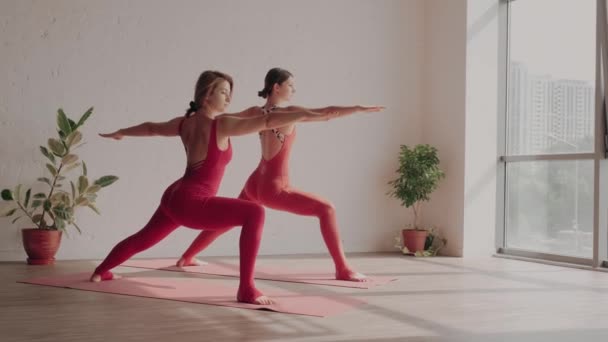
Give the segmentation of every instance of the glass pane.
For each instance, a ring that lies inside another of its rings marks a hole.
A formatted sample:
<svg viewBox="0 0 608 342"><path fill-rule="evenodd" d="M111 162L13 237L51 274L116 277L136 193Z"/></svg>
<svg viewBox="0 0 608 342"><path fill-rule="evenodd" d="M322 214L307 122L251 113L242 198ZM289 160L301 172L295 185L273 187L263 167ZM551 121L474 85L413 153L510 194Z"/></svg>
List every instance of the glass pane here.
<svg viewBox="0 0 608 342"><path fill-rule="evenodd" d="M510 43L509 47L510 61L508 97L507 154L513 155L572 153L576 152L593 152L595 73L595 44L596 0L520 0L510 2Z"/></svg>
<svg viewBox="0 0 608 342"><path fill-rule="evenodd" d="M593 160L581 161L549 161L515 162L507 164L506 213L506 247L546 253L591 258L592 254L593 232Z"/></svg>

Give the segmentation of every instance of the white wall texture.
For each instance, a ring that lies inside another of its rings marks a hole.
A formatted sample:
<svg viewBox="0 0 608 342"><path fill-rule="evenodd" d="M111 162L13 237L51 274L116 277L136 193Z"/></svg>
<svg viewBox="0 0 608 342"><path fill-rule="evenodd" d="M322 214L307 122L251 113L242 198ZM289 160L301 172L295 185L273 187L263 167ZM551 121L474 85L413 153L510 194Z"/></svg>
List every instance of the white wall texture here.
<svg viewBox="0 0 608 342"><path fill-rule="evenodd" d="M464 160L465 150L465 113L466 5L466 0L445 1L441 0L426 1L424 30L425 51L423 79L423 109L421 142L431 144L438 149L442 169L446 175L428 203L424 204L422 222L428 226L435 225L448 241L442 253L446 255L462 255L463 242L462 229L464 221L464 207L463 203L465 168Z"/></svg>
<svg viewBox="0 0 608 342"><path fill-rule="evenodd" d="M44 173L44 158L37 149L54 133L56 108L62 107L72 118L80 115L91 105L96 110L83 129L87 143L78 153L87 163L92 178L111 173L121 177L117 183L101 191L97 203L102 213L101 217L85 209L76 214L84 233L80 236L73 229L69 238L63 239L58 259L100 259L119 241L142 227L153 212L165 187L182 175L185 165L184 151L177 138L128 138L121 141L104 140L95 134L147 121L163 121L182 114L191 98L198 73L208 68L230 72L236 82L231 111L262 103L256 96L268 68L281 66L295 73L298 91L293 103L310 107L334 104L382 104L388 106L384 113L357 115L328 123L300 124L291 162L293 185L325 197L334 202L346 252L393 251L393 238L411 214L385 195L397 164L399 144L437 142L449 176L438 192L437 209L429 209L439 220L455 247L448 254L457 255L462 246L464 170L464 69L463 60L464 1L445 2L416 0L258 1L152 1L3 0L0 4L0 187L12 187L18 182L44 190L35 180ZM325 253L317 220L268 210L261 254ZM257 136L233 138L235 156L227 171L219 195L235 197L260 158ZM24 260L19 229L28 224L12 225L5 218L0 223L0 260ZM179 255L198 232L183 227L140 257L169 257ZM239 229L232 230L210 247L205 255L237 255ZM442 39L449 43L457 61L443 55ZM431 22L461 31L449 32L428 26ZM449 19L447 23L438 22L434 15Z"/></svg>
<svg viewBox="0 0 608 342"><path fill-rule="evenodd" d="M498 102L499 63L498 46L499 24L498 20L499 0L461 0L455 1L431 0L425 2L425 48L423 82L424 86L423 96L422 141L437 146L443 169L447 176L426 206L422 221L428 225L437 225L449 241L443 253L447 255L476 257L490 255L495 252L496 210L497 138L498 126L497 120Z"/></svg>
<svg viewBox="0 0 608 342"><path fill-rule="evenodd" d="M498 124L498 111L504 109L499 107L499 46L498 42L499 30L499 0L467 0L466 45L466 94L465 161L464 200L464 220L462 232L463 240L463 255L473 257L490 255L495 252L496 218L496 201Z"/></svg>

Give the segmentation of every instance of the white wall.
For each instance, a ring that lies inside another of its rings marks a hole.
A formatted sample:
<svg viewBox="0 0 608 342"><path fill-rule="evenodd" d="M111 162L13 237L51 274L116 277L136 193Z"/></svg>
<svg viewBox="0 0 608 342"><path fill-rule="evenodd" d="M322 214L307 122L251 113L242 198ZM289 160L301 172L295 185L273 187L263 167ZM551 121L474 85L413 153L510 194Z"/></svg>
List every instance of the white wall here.
<svg viewBox="0 0 608 342"><path fill-rule="evenodd" d="M423 223L438 226L449 242L442 254L456 256L490 256L495 250L494 244L496 215L497 138L498 85L498 51L499 25L498 20L499 0L462 0L456 1L432 0L425 2L425 51L422 132L422 141L438 147L441 166L447 175L425 208Z"/></svg>
<svg viewBox="0 0 608 342"><path fill-rule="evenodd" d="M62 106L71 117L78 116L91 105L96 111L83 129L87 143L78 153L88 163L90 175L117 174L121 180L100 193L98 203L102 217L83 209L76 215L85 233L63 240L58 259L103 258L114 244L142 227L153 212L165 187L184 172L185 158L178 139L126 139L119 142L100 139L95 134L150 120L161 121L182 114L191 98L196 77L204 69L216 69L232 73L236 82L232 111L262 102L255 95L262 86L266 70L279 65L295 73L298 91L294 103L307 106L335 104L383 104L389 108L383 113L354 116L333 122L301 125L293 152L291 180L295 186L326 197L334 203L347 252L392 250L393 237L409 214L384 193L396 167L399 144L421 142L424 33L424 1L354 1L142 1L88 1L66 0L44 1L10 0L0 2L0 75L0 187L12 186L18 182L44 189L32 180L44 173L44 160L37 149L54 131L56 109ZM268 210L261 254L325 252L316 220ZM256 136L233 139L235 152L219 194L234 197L259 159L259 148ZM18 227L2 219L0 233L0 260L24 260ZM141 256L178 256L197 232L182 228ZM238 229L227 234L209 249L207 255L236 255ZM461 132L441 144L462 143ZM442 190L443 194L460 185L456 179ZM448 103L431 108L439 114ZM450 198L449 210L459 207Z"/></svg>
<svg viewBox="0 0 608 342"><path fill-rule="evenodd" d="M463 256L487 256L495 252L496 215L496 193L498 125L499 97L499 0L467 0L466 109L465 177L463 243Z"/></svg>
<svg viewBox="0 0 608 342"><path fill-rule="evenodd" d="M433 0L425 2L425 47L423 89L422 143L431 144L438 149L441 169L445 172L446 178L441 181L437 190L433 193L429 202L424 204L422 223L427 226L436 226L448 242L440 254L456 256L462 255L463 243L464 204L463 206L465 159L465 81L466 71L465 67L466 57L466 0Z"/></svg>

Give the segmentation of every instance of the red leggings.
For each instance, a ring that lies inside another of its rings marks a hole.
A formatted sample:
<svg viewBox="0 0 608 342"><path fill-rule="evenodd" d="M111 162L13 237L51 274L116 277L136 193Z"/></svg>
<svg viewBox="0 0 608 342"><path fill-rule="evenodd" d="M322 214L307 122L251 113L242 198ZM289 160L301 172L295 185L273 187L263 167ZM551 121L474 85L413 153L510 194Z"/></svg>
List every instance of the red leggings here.
<svg viewBox="0 0 608 342"><path fill-rule="evenodd" d="M241 193L239 199L261 204L267 207L300 215L317 217L320 222L321 233L338 271L345 271L348 267L339 236L335 214L335 209L331 203L317 196L291 188L288 184L287 177L260 177L257 169L251 176ZM205 230L197 237L183 255L186 260L190 260L222 234L233 227L227 227L223 229L218 229L213 231Z"/></svg>
<svg viewBox="0 0 608 342"><path fill-rule="evenodd" d="M240 238L240 272L241 280L240 295L248 301L257 296L254 284L254 270L255 262L261 240L263 225L265 216L263 207L254 203L237 199L212 196L213 197L201 197L181 191L170 194L171 190L177 184L173 184L167 191L163 197L163 201L150 220L140 231L117 244L106 258L94 272L102 276L134 255L153 246L172 232L180 225L195 229L204 229L210 232L223 232L229 227L242 226L242 232Z"/></svg>

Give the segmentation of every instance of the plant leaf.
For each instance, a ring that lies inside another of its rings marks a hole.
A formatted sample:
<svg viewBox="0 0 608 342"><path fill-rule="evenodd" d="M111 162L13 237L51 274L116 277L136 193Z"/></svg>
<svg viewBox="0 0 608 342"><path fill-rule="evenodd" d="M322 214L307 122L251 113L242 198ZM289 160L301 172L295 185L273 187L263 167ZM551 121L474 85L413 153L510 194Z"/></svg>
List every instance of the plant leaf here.
<svg viewBox="0 0 608 342"><path fill-rule="evenodd" d="M49 158L49 154L50 155L47 148L43 146L39 146L41 152L45 157Z"/></svg>
<svg viewBox="0 0 608 342"><path fill-rule="evenodd" d="M101 186L101 187L105 187L110 185L119 179L118 178L117 176L110 175L106 175L108 176L104 176L95 181L95 184Z"/></svg>
<svg viewBox="0 0 608 342"><path fill-rule="evenodd" d="M78 180L78 186L79 194L81 194L87 189L89 182L88 183L88 178L85 176L81 175Z"/></svg>
<svg viewBox="0 0 608 342"><path fill-rule="evenodd" d="M97 198L97 194L93 193L88 193L88 192L84 194L84 197L91 203L95 202L96 198Z"/></svg>
<svg viewBox="0 0 608 342"><path fill-rule="evenodd" d="M57 139L49 138L48 141L48 145L51 151L56 155L60 157L61 157L66 153L65 148L63 144L58 140Z"/></svg>
<svg viewBox="0 0 608 342"><path fill-rule="evenodd" d="M63 132L65 136L67 136L72 133L72 129L70 125L69 121L66 115L63 110L63 109L59 108L58 110L57 119L57 124L61 131Z"/></svg>
<svg viewBox="0 0 608 342"><path fill-rule="evenodd" d="M72 214L69 209L63 206L60 206L53 208L53 212L56 216L56 219L68 220L71 218Z"/></svg>
<svg viewBox="0 0 608 342"><path fill-rule="evenodd" d="M82 231L79 227L75 222L71 222L72 226L73 224L74 226L78 231L81 235L82 233Z"/></svg>
<svg viewBox="0 0 608 342"><path fill-rule="evenodd" d="M72 164L76 162L78 160L78 156L77 156L73 154L68 154L62 158L62 163L66 165Z"/></svg>
<svg viewBox="0 0 608 342"><path fill-rule="evenodd" d="M79 127L83 125L85 121L89 118L93 111L94 107L90 107L83 115L80 119L77 124L77 127Z"/></svg>
<svg viewBox="0 0 608 342"><path fill-rule="evenodd" d="M74 131L66 138L66 143L68 147L72 147L72 146L77 144L78 143L82 140L82 135L78 130Z"/></svg>
<svg viewBox="0 0 608 342"><path fill-rule="evenodd" d="M1 215L0 216L1 217L8 217L12 215L16 212L17 208L12 208L14 209L11 209Z"/></svg>
<svg viewBox="0 0 608 342"><path fill-rule="evenodd" d="M50 210L52 205L51 206L51 201L48 199L46 199L43 203L43 208L45 211L49 211Z"/></svg>
<svg viewBox="0 0 608 342"><path fill-rule="evenodd" d="M13 193L17 202L21 202L21 190L22 184L18 184L15 188Z"/></svg>
<svg viewBox="0 0 608 342"><path fill-rule="evenodd" d="M20 216L16 217L15 219L13 219L11 223L13 224L17 223L15 222L17 221L23 217L24 216Z"/></svg>
<svg viewBox="0 0 608 342"><path fill-rule="evenodd" d="M71 205L71 202L70 195L66 192L62 192L62 200L64 204L68 207L72 206Z"/></svg>
<svg viewBox="0 0 608 342"><path fill-rule="evenodd" d="M55 163L55 156L51 153L50 153L46 147L42 146L40 146L40 149L43 155L49 159L54 165Z"/></svg>
<svg viewBox="0 0 608 342"><path fill-rule="evenodd" d="M72 132L76 130L77 126L77 123L72 120L73 119L68 118L69 123L72 130Z"/></svg>
<svg viewBox="0 0 608 342"><path fill-rule="evenodd" d="M40 199L42 198L46 198L46 194L41 192L40 193L36 193L33 197L34 198Z"/></svg>
<svg viewBox="0 0 608 342"><path fill-rule="evenodd" d="M26 191L26 195L24 203L24 207L26 208L28 207L31 194L31 188Z"/></svg>
<svg viewBox="0 0 608 342"><path fill-rule="evenodd" d="M74 228L75 226L77 231L78 229L78 233L82 234L82 230L78 226L76 223L77 222L72 222L72 223L74 226Z"/></svg>
<svg viewBox="0 0 608 342"><path fill-rule="evenodd" d="M53 186L52 185L50 181L51 180L46 177L41 177L36 179L39 180L37 181L43 182L49 185L49 186Z"/></svg>
<svg viewBox="0 0 608 342"><path fill-rule="evenodd" d="M72 164L68 166L65 170L66 173L75 168L81 165L80 164L79 162Z"/></svg>
<svg viewBox="0 0 608 342"><path fill-rule="evenodd" d="M54 194L53 194L50 199L53 207L58 206L69 206L70 204L70 197L68 193L62 192L58 192Z"/></svg>
<svg viewBox="0 0 608 342"><path fill-rule="evenodd" d="M87 206L93 210L93 211L99 215L101 215L100 211L98 209L94 204L90 203Z"/></svg>
<svg viewBox="0 0 608 342"><path fill-rule="evenodd" d="M95 193L101 189L101 186L96 184L91 186L87 189L86 188L86 193Z"/></svg>
<svg viewBox="0 0 608 342"><path fill-rule="evenodd" d="M37 208L41 206L44 201L40 200L33 200L32 203L32 208Z"/></svg>
<svg viewBox="0 0 608 342"><path fill-rule="evenodd" d="M5 190L2 190L1 195L2 199L6 201L12 201L14 199L11 190L7 189L3 189Z"/></svg>
<svg viewBox="0 0 608 342"><path fill-rule="evenodd" d="M88 206L90 203L88 199L84 197L78 197L75 201L75 205L82 206Z"/></svg>
<svg viewBox="0 0 608 342"><path fill-rule="evenodd" d="M46 166L49 171L54 178L57 174L57 171L55 167L52 165L48 163L47 162Z"/></svg>
<svg viewBox="0 0 608 342"><path fill-rule="evenodd" d="M73 182L71 180L70 182L71 188L72 198L75 198L76 196L75 186Z"/></svg>
<svg viewBox="0 0 608 342"><path fill-rule="evenodd" d="M61 192L54 193L50 200L51 200L53 207L61 206L65 206L70 204L66 202L66 195L68 198L68 202L69 202L69 195L66 194Z"/></svg>
<svg viewBox="0 0 608 342"><path fill-rule="evenodd" d="M86 176L87 176L87 168L85 163L83 160L82 164L83 168L83 175Z"/></svg>
<svg viewBox="0 0 608 342"><path fill-rule="evenodd" d="M61 142L65 150L64 156L65 155L69 154L69 148L63 139L62 141L61 139Z"/></svg>
<svg viewBox="0 0 608 342"><path fill-rule="evenodd" d="M57 193L59 192L55 193L50 197L51 204L54 206L57 205L61 202L62 202L61 193Z"/></svg>
<svg viewBox="0 0 608 342"><path fill-rule="evenodd" d="M58 229L65 230L65 221L62 219L58 217L56 217L55 220L55 225L57 228Z"/></svg>

